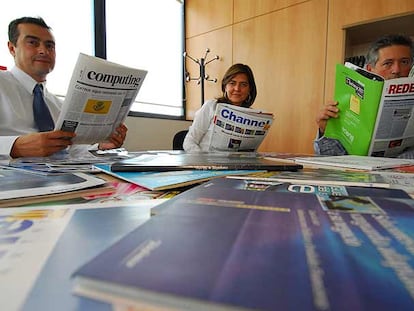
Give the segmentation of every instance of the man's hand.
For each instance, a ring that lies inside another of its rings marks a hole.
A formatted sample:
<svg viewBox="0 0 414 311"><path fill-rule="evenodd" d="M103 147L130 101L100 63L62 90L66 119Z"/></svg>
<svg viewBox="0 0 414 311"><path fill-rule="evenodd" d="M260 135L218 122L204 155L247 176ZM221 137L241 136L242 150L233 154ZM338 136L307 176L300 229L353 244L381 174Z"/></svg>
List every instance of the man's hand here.
<svg viewBox="0 0 414 311"><path fill-rule="evenodd" d="M103 150L119 148L123 145L128 130L126 126L122 123L111 135L108 139L108 141L99 143L98 150Z"/></svg>
<svg viewBox="0 0 414 311"><path fill-rule="evenodd" d="M58 130L57 131L53 131L37 133L33 133L21 136L16 139L9 155L14 158L21 157L42 157L49 156L68 147L68 146L72 144L71 139L77 135L75 133Z"/></svg>
<svg viewBox="0 0 414 311"><path fill-rule="evenodd" d="M327 121L330 118L337 118L339 114L339 109L337 108L338 102L334 101L328 101L321 109L318 114L316 118L316 122L318 125L320 133L323 135L326 127Z"/></svg>

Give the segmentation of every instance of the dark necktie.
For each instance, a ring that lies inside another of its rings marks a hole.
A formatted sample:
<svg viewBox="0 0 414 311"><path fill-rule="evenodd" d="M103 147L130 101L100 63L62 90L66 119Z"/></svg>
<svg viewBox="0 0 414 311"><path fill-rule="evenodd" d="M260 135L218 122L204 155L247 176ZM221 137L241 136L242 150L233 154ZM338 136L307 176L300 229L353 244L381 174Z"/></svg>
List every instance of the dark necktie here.
<svg viewBox="0 0 414 311"><path fill-rule="evenodd" d="M34 89L33 94L34 94L33 105L33 109L34 119L37 126L40 132L50 131L54 129L54 122L52 118L49 110L44 100L43 95L43 87L41 84L37 84Z"/></svg>

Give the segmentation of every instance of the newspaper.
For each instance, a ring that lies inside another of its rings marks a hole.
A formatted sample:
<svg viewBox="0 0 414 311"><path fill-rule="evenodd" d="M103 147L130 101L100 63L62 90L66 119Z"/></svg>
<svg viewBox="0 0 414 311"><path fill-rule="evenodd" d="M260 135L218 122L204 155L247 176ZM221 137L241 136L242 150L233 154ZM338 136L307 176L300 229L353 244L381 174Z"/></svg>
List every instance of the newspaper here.
<svg viewBox="0 0 414 311"><path fill-rule="evenodd" d="M145 70L135 69L121 65L99 58L80 53L71 78L67 94L64 101L61 113L54 128L77 133L76 137L72 139L74 144L92 144L106 140L117 127L124 121L127 116L131 106L135 99L147 73Z"/></svg>
<svg viewBox="0 0 414 311"><path fill-rule="evenodd" d="M211 151L256 151L259 146L265 137L273 121L273 114L254 109L246 108L228 104L218 103L217 105L215 114L213 119L214 127L209 149Z"/></svg>
<svg viewBox="0 0 414 311"><path fill-rule="evenodd" d="M382 77L352 64L336 64L335 89L335 94L334 98L337 102L340 113L338 118L330 118L325 129L325 136L331 138L338 139L349 154L354 155L392 157L399 155L408 148L414 147L414 118L413 114L414 98L414 77L406 77L386 80Z"/></svg>
<svg viewBox="0 0 414 311"><path fill-rule="evenodd" d="M384 81L384 84L375 125L373 138L370 145L368 155L391 157L396 156L401 153L406 149L414 146L414 77L407 77L388 80Z"/></svg>

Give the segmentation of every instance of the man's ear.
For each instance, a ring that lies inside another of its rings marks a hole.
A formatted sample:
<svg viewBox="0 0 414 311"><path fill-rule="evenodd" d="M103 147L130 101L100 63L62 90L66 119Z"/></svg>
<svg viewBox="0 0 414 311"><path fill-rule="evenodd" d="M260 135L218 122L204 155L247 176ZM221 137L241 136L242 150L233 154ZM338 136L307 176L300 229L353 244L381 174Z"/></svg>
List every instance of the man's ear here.
<svg viewBox="0 0 414 311"><path fill-rule="evenodd" d="M14 58L15 56L15 47L9 40L8 43L8 48L10 53Z"/></svg>
<svg viewBox="0 0 414 311"><path fill-rule="evenodd" d="M368 63L366 66L366 70L371 72L373 69L372 65Z"/></svg>

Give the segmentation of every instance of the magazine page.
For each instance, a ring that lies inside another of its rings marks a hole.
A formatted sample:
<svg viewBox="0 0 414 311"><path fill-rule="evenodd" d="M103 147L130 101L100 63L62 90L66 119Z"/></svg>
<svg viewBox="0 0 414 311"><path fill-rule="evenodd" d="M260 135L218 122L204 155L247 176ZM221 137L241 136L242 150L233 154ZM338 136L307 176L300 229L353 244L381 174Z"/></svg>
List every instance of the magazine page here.
<svg viewBox="0 0 414 311"><path fill-rule="evenodd" d="M56 175L52 176L34 173L23 169L17 169L9 167L0 166L0 180L2 187L0 190L0 200L43 195L50 194L67 192L99 186L105 184L105 180L102 179L89 174L81 173L68 173L60 175Z"/></svg>
<svg viewBox="0 0 414 311"><path fill-rule="evenodd" d="M36 282L37 278L59 239L70 221L75 211L67 208L63 209L44 209L22 208L16 209L2 208L0 211L0 217L3 229L2 237L4 241L2 249L2 255L0 258L0 269L2 273L0 285L0 294L3 310L21 310L25 300Z"/></svg>
<svg viewBox="0 0 414 311"><path fill-rule="evenodd" d="M338 118L331 118L327 123L325 132L325 136L331 138L338 139L350 155L368 155L369 148L375 125L377 113L384 82L378 76L368 72L361 68L351 68L345 65L337 64L336 69L335 92L334 99L338 102L338 106L340 113Z"/></svg>
<svg viewBox="0 0 414 311"><path fill-rule="evenodd" d="M341 156L328 156L296 157L295 160L296 163L305 164L312 164L320 166L329 166L345 168L364 170L378 170L395 168L399 167L408 166L414 165L414 159L391 158L385 157L364 156L358 155L343 155Z"/></svg>
<svg viewBox="0 0 414 311"><path fill-rule="evenodd" d="M413 114L414 102L414 77L407 77L388 80L384 82L384 85L373 138L369 150L369 154L375 156L380 156L391 157L396 156L406 149L414 146L414 118Z"/></svg>
<svg viewBox="0 0 414 311"><path fill-rule="evenodd" d="M61 113L55 127L54 128L77 133L76 137L72 139L74 144L91 144L103 141L124 121L132 105L145 78L147 71L124 66L99 58L80 53L71 78L68 90L63 105Z"/></svg>
<svg viewBox="0 0 414 311"><path fill-rule="evenodd" d="M267 134L270 127L273 121L273 114L249 108L245 108L223 103L218 103L213 120L214 126L212 138L210 145L210 151L256 151L259 146Z"/></svg>

